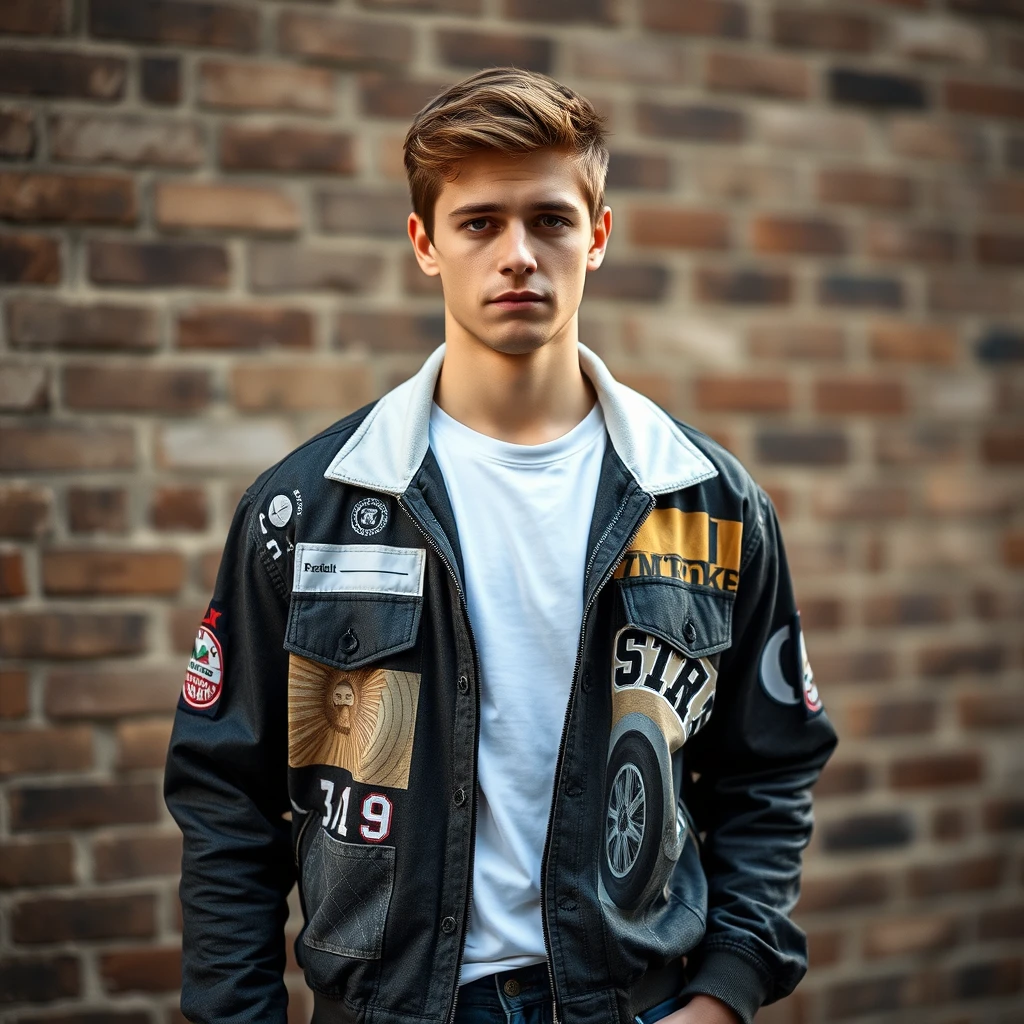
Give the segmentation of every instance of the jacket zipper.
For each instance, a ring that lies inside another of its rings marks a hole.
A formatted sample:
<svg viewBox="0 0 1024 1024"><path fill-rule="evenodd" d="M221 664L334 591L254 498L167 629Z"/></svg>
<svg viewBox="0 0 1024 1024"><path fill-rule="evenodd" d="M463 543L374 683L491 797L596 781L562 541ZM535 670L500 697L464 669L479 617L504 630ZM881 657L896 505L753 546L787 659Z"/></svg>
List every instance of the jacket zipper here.
<svg viewBox="0 0 1024 1024"><path fill-rule="evenodd" d="M544 897L549 847L552 830L555 802L559 786L568 725L574 704L578 674L582 662L588 616L597 596L603 589L640 531L656 504L652 496L643 515L589 599L582 615L580 638L567 708L564 720L556 765L555 778L541 864L541 917L547 955L547 965L552 997L553 1024L560 1024L557 1008L557 997L552 962L551 945ZM600 542L595 548L586 567L584 579L585 588Z"/></svg>
<svg viewBox="0 0 1024 1024"><path fill-rule="evenodd" d="M447 1024L454 1022L460 987L458 981L472 904L476 822L477 764L477 753L479 741L479 710L480 702L479 679L479 656L469 616L467 600L453 565L427 530L399 495L396 502L404 510L447 569L455 584L464 614L474 660L474 683L476 699L475 728L474 733L471 808L471 829L469 859L468 884L459 944L458 966L454 993Z"/></svg>

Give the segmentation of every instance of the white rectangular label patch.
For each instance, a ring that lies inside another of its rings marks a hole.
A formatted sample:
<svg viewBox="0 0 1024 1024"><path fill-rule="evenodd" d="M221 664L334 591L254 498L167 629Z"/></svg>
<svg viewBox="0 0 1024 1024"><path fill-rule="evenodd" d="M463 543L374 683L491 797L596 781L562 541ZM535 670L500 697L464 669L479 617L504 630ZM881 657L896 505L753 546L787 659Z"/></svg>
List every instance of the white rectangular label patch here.
<svg viewBox="0 0 1024 1024"><path fill-rule="evenodd" d="M360 593L422 595L426 549L362 544L337 545L301 543L296 546L293 589L297 593Z"/></svg>

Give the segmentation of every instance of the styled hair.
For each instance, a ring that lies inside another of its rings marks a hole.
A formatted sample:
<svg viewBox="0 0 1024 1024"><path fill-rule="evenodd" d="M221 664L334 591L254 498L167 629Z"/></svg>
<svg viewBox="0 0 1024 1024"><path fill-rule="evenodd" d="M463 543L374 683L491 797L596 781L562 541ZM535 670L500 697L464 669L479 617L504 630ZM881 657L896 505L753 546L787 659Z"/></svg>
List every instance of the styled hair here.
<svg viewBox="0 0 1024 1024"><path fill-rule="evenodd" d="M589 100L546 75L513 67L498 67L481 70L446 89L416 114L404 140L404 159L413 209L422 218L429 238L433 237L434 208L444 183L456 179L460 159L484 150L496 150L506 154L526 154L548 147L566 148L577 165L593 224L604 206L604 190L609 156L604 121Z"/></svg>

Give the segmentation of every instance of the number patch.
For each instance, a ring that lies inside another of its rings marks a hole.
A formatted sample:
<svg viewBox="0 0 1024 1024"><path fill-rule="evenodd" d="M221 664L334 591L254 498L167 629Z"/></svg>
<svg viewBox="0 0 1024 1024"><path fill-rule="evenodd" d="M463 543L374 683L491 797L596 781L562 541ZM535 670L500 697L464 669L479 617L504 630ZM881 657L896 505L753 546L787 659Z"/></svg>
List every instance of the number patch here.
<svg viewBox="0 0 1024 1024"><path fill-rule="evenodd" d="M360 808L361 820L359 827L359 834L369 842L380 842L390 834L393 805L388 797L380 793L370 793L363 800ZM332 780L320 778L320 787L324 795L325 810L322 819L323 827L343 837L348 835L347 819L351 795L351 786L346 786L335 799L335 784Z"/></svg>

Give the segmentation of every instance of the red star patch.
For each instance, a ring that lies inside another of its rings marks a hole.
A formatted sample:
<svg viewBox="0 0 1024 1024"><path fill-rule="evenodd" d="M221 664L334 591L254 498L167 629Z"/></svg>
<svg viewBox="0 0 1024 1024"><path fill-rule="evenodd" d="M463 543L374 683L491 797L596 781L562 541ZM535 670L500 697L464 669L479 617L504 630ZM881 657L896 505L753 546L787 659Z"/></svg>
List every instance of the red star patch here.
<svg viewBox="0 0 1024 1024"><path fill-rule="evenodd" d="M202 625L208 626L212 629L216 629L218 619L222 616L223 612L216 610L211 605L206 615L202 621Z"/></svg>

